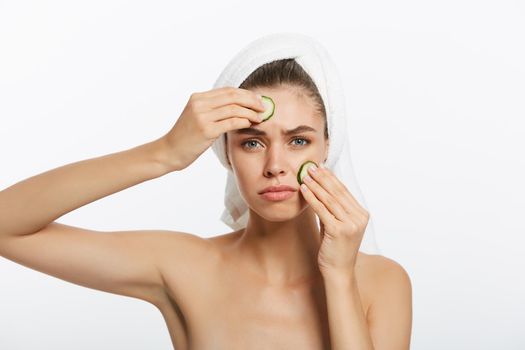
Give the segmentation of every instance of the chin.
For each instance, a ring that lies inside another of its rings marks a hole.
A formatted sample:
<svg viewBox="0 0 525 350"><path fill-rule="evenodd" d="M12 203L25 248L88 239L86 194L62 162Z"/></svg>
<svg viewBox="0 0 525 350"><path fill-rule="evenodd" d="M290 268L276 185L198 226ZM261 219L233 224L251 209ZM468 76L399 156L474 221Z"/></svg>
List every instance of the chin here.
<svg viewBox="0 0 525 350"><path fill-rule="evenodd" d="M298 216L308 207L308 203L304 200L295 200L291 199L282 201L275 201L277 202L267 201L259 198L258 200L252 202L249 206L256 214L268 221L275 222L282 222L294 219Z"/></svg>

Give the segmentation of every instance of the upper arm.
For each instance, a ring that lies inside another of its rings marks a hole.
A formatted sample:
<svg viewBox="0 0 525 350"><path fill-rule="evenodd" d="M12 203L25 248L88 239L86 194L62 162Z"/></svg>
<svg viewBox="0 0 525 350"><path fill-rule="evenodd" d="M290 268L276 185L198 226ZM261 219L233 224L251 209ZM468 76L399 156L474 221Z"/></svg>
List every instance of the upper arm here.
<svg viewBox="0 0 525 350"><path fill-rule="evenodd" d="M166 250L170 249L177 262L177 252L181 257L188 256L184 251L190 246L186 243L193 235L180 232L156 231L135 231L105 232L89 230L53 222L36 233L2 239L0 243L0 255L27 267L75 284L94 289L141 299L156 304L164 298L165 288L160 266L161 258Z"/></svg>
<svg viewBox="0 0 525 350"><path fill-rule="evenodd" d="M410 348L410 344L412 323L412 288L410 279L408 274L402 266L393 260L381 256L377 264L376 281L376 292L372 301L368 315L368 323L375 350L406 350Z"/></svg>

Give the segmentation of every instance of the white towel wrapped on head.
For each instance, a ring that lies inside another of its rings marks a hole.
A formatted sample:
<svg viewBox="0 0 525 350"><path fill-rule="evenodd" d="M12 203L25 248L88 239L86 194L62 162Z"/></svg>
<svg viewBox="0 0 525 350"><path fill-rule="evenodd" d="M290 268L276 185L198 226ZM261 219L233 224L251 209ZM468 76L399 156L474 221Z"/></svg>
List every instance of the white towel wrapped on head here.
<svg viewBox="0 0 525 350"><path fill-rule="evenodd" d="M370 218L359 250L369 254L380 254L375 238L372 220L372 213L369 211L354 174L350 154L345 106L345 98L336 67L325 48L318 42L312 38L303 34L288 32L267 35L253 41L233 57L218 78L213 87L217 88L229 86L238 87L255 70L264 64L277 60L289 58L294 58L309 75L317 86L325 106L327 117L327 124L329 139L328 155L324 166L330 169L347 188L363 208L369 212ZM233 229L237 230L246 227L248 220L249 210L238 189L235 177L227 159L226 152L225 133L212 144L212 149L228 172L224 200L225 208L220 219Z"/></svg>

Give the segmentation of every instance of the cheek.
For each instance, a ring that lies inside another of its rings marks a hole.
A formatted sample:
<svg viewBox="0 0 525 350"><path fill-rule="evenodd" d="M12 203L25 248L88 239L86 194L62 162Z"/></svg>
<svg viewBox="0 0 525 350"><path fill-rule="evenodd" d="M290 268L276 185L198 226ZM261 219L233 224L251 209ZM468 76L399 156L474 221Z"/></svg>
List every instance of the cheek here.
<svg viewBox="0 0 525 350"><path fill-rule="evenodd" d="M257 192L261 186L253 176L249 174L235 173L236 180L239 191L241 195L245 202L249 203L253 203L254 200L257 200L258 196L259 196Z"/></svg>
<svg viewBox="0 0 525 350"><path fill-rule="evenodd" d="M246 165L246 162L239 166L238 162L236 165L235 172L236 179L239 186L248 189L252 188L257 187L257 182L259 180L255 171L251 167Z"/></svg>
<svg viewBox="0 0 525 350"><path fill-rule="evenodd" d="M260 156L259 158L253 152L249 152L242 149L240 145L234 145L226 152L229 156L229 160L234 168L235 166L240 172L244 169L256 169L253 167L261 162Z"/></svg>

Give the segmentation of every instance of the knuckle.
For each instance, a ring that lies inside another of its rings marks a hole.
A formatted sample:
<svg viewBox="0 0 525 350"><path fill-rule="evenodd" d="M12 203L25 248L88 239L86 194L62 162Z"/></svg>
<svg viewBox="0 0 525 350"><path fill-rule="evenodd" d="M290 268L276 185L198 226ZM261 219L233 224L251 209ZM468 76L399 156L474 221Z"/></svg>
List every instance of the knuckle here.
<svg viewBox="0 0 525 350"><path fill-rule="evenodd" d="M239 128L245 128L250 126L251 124L249 120L241 118L237 118L238 121L237 126Z"/></svg>
<svg viewBox="0 0 525 350"><path fill-rule="evenodd" d="M228 121L228 129L232 130L233 129L239 128L240 126L239 120L235 118L233 118Z"/></svg>
<svg viewBox="0 0 525 350"><path fill-rule="evenodd" d="M196 111L200 110L200 109L202 102L199 98L195 98L190 101L189 105L191 109L191 110Z"/></svg>
<svg viewBox="0 0 525 350"><path fill-rule="evenodd" d="M191 94L189 98L189 102L191 103L193 103L200 97L200 93L196 92L195 92L191 93Z"/></svg>
<svg viewBox="0 0 525 350"><path fill-rule="evenodd" d="M359 233L361 226L360 222L353 222L352 221L351 226L350 234L353 236Z"/></svg>
<svg viewBox="0 0 525 350"><path fill-rule="evenodd" d="M239 111L238 112L238 107L235 105L228 105L228 111L229 115L238 115Z"/></svg>
<svg viewBox="0 0 525 350"><path fill-rule="evenodd" d="M195 101L193 100L189 100L186 107L190 112L195 113L196 111L195 105Z"/></svg>
<svg viewBox="0 0 525 350"><path fill-rule="evenodd" d="M238 94L237 89L236 89L232 87L231 87L227 90L227 94L229 98L235 98L237 95Z"/></svg>

